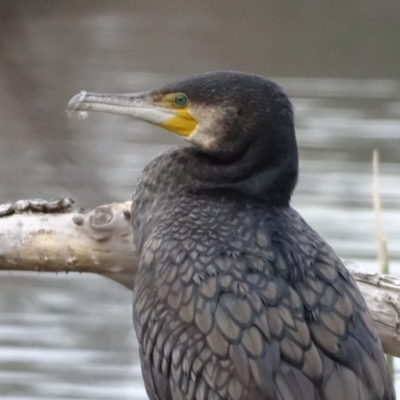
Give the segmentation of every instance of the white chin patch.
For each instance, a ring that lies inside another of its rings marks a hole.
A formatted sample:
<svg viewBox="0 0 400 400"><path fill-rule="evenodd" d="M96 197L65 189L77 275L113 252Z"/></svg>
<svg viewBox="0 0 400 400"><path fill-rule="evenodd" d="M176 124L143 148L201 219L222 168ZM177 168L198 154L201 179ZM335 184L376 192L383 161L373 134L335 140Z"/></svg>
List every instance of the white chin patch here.
<svg viewBox="0 0 400 400"><path fill-rule="evenodd" d="M196 104L191 107L190 111L194 118L198 121L198 125L189 138L189 141L198 145L204 149L211 149L215 147L221 135L221 126L223 119L226 114L226 109L222 107L209 106Z"/></svg>
<svg viewBox="0 0 400 400"><path fill-rule="evenodd" d="M216 137L212 135L210 135L210 132L206 129L204 129L200 123L192 133L188 139L191 142L196 144L205 149L208 149L213 148L216 142Z"/></svg>

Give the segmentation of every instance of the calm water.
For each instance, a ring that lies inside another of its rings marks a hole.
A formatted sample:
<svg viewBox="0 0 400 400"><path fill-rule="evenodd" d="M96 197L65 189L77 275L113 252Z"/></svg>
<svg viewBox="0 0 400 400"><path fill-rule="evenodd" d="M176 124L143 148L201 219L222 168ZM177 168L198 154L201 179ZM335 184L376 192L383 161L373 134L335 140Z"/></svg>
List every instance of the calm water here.
<svg viewBox="0 0 400 400"><path fill-rule="evenodd" d="M399 5L378 6L367 1L359 6L352 5L348 16L335 4L325 5L309 2L289 8L257 2L174 2L174 6L150 1L83 2L0 1L0 202L20 198L74 195L81 205L98 205L109 201L129 199L137 172L154 156L180 142L167 132L126 118L97 114L84 121L69 120L64 112L68 99L82 89L93 91L141 91L185 74L214 69L239 69L260 73L276 79L289 93L295 105L297 130L301 159L301 177L293 202L309 223L319 231L341 256L376 269L375 227L371 203L372 149L381 151L381 185L384 229L388 242L393 274L400 274L400 90ZM146 399L139 368L136 343L131 321L131 293L111 282L97 276L0 273L0 399L17 400L40 399L121 399Z"/></svg>

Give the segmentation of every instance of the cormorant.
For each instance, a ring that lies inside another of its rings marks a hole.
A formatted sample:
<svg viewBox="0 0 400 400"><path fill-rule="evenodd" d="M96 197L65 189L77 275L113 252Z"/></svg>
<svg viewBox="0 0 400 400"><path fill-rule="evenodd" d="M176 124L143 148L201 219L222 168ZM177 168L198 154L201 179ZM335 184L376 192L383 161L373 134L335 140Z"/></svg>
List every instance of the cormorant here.
<svg viewBox="0 0 400 400"><path fill-rule="evenodd" d="M101 111L135 117L167 129L186 139L190 145L169 151L153 159L144 169L134 190L132 208L134 243L140 262L135 284L133 310L135 328L139 343L143 376L149 400L393 400L395 395L381 345L365 302L351 275L329 245L312 229L289 204L298 177L298 157L292 104L278 85L260 76L234 72L213 72L188 78L148 92L119 95L80 93L69 102L69 111Z"/></svg>

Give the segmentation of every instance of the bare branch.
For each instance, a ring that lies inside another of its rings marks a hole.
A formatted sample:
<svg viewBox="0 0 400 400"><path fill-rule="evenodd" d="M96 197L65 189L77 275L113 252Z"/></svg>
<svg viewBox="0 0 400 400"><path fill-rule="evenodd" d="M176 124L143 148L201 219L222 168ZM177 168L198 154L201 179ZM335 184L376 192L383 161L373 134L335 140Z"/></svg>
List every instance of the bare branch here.
<svg viewBox="0 0 400 400"><path fill-rule="evenodd" d="M345 266L349 269L356 281L367 303L384 348L385 353L398 357L400 357L400 280L388 275L384 275L367 271L362 269L358 266L351 262L345 260Z"/></svg>
<svg viewBox="0 0 400 400"><path fill-rule="evenodd" d="M49 206L38 207L39 201L35 201L36 208L31 206L25 207L28 211L10 210L21 204L26 205L27 201L15 203L7 206L9 216L0 217L0 270L40 271L51 272L90 272L104 275L132 289L136 266L132 242L132 229L130 223L130 202L120 203L115 203L98 207L91 211L82 211L58 212L50 206L55 202L48 202ZM60 202L61 211L65 202ZM47 212L34 212L39 209Z"/></svg>

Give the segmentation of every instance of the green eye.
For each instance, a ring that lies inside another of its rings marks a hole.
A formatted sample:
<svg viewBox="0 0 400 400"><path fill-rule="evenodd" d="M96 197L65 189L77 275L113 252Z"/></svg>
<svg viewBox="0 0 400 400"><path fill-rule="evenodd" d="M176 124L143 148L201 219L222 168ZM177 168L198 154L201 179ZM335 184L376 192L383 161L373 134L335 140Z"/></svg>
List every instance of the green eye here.
<svg viewBox="0 0 400 400"><path fill-rule="evenodd" d="M178 93L174 98L174 103L177 107L181 108L186 107L189 101L189 100L186 94L182 93Z"/></svg>

